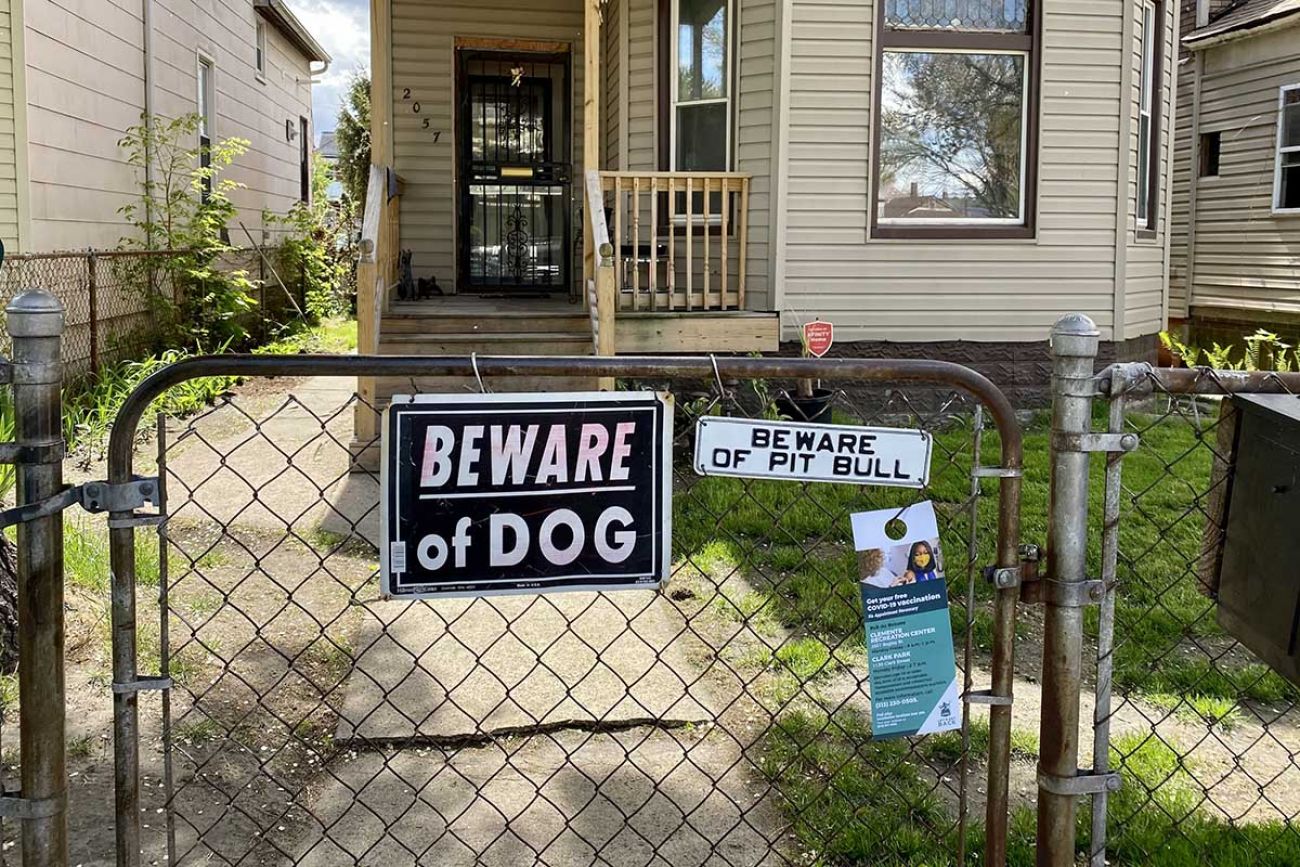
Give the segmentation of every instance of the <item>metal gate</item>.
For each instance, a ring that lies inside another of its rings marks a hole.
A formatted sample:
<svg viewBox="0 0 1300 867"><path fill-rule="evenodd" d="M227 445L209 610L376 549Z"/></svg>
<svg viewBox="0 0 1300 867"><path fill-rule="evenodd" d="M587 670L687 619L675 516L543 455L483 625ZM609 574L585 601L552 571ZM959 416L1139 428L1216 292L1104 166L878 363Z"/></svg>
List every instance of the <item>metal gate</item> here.
<svg viewBox="0 0 1300 867"><path fill-rule="evenodd" d="M1017 598L1021 436L1012 408L1000 390L970 369L942 362L739 358L429 358L303 357L206 357L182 362L153 375L129 398L111 434L109 483L118 486L152 470L136 453L153 399L202 376L306 377L287 388L255 388L189 418L157 420L159 513L110 512L118 864L568 864L1005 863L1011 774L1011 691ZM376 412L352 392L352 376L390 377L416 385L506 382L508 377L617 377L622 389L669 388L677 400L673 575L661 590L409 602L381 601L376 586L377 477L353 467L351 455L374 443L350 443L354 415ZM857 566L847 515L868 508L897 508L902 519L917 500L933 500L938 511L967 711L962 732L883 742L871 738ZM834 421L924 428L935 438L931 484L923 491L695 476L686 456L700 415L771 416L803 375L834 386ZM140 583L136 558L153 532L159 538L157 588ZM1033 777L1033 767L1018 761L1018 793Z"/></svg>
<svg viewBox="0 0 1300 867"><path fill-rule="evenodd" d="M460 283L463 291L549 292L571 289L571 107L569 55L519 54L458 49L458 60L460 216Z"/></svg>

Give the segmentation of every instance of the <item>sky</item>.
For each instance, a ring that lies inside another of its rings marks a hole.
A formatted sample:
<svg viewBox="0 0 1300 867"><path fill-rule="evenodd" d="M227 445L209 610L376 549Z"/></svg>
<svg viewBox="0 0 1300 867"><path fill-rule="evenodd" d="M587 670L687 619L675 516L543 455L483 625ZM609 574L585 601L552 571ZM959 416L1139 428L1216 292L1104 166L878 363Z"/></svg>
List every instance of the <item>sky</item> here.
<svg viewBox="0 0 1300 867"><path fill-rule="evenodd" d="M324 77L313 88L314 127L318 132L335 130L341 99L353 74L358 71L366 72L369 68L369 0L286 0L293 12L332 58L333 62Z"/></svg>

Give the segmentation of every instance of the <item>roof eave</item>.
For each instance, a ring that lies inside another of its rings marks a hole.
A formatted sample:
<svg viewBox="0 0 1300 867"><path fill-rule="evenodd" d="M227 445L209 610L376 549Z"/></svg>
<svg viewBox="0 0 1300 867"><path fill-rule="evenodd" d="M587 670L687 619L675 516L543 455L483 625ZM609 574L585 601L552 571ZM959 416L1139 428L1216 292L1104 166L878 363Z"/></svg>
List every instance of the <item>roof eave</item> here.
<svg viewBox="0 0 1300 867"><path fill-rule="evenodd" d="M279 30L283 36L311 62L327 63L331 62L331 57L302 24L282 0L254 0L255 11Z"/></svg>
<svg viewBox="0 0 1300 867"><path fill-rule="evenodd" d="M1194 32L1183 38L1182 42L1190 50L1194 51L1212 47L1241 39L1249 38L1277 30L1300 25L1300 9L1291 9L1272 17L1262 19L1227 30L1208 33L1200 37Z"/></svg>

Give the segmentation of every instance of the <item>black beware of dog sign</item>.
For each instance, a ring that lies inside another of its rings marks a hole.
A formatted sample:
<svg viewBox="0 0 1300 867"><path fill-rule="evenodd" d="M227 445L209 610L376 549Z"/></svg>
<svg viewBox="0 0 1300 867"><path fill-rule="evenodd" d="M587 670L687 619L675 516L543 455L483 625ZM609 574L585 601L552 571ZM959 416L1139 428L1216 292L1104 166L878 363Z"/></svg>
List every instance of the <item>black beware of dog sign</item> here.
<svg viewBox="0 0 1300 867"><path fill-rule="evenodd" d="M599 393L395 396L383 423L381 582L385 598L419 598L657 587L670 569L672 403L670 396L651 393Z"/></svg>

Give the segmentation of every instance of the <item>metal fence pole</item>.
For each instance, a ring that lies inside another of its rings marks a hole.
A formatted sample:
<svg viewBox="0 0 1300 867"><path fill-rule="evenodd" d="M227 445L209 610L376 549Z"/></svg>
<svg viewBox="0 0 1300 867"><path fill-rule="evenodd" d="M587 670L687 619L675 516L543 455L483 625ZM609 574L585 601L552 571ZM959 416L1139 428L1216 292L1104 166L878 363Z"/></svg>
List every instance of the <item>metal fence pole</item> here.
<svg viewBox="0 0 1300 867"><path fill-rule="evenodd" d="M90 360L92 374L98 375L100 369L99 346L98 289L97 260L96 251L92 248L87 254L89 321Z"/></svg>
<svg viewBox="0 0 1300 867"><path fill-rule="evenodd" d="M63 515L56 513L17 525L17 550L19 613L19 679L23 865L27 867L55 867L67 864L67 779L65 759L65 720L63 538ZM18 506L39 503L62 490L61 349L65 311L55 296L37 288L18 295L6 307L8 331L12 340L12 372L16 443L35 450L29 459L16 464Z"/></svg>
<svg viewBox="0 0 1300 867"><path fill-rule="evenodd" d="M1046 867L1068 867L1074 863L1076 796L1057 781L1078 776L1079 725L1082 654L1083 607L1071 596L1069 585L1085 582L1088 522L1089 456L1082 441L1091 428L1094 364L1099 345L1099 332L1091 319L1079 313L1059 318L1051 333L1053 403L1049 523L1047 546L1049 569L1044 600L1044 631L1038 786L1037 863Z"/></svg>

